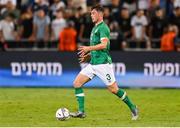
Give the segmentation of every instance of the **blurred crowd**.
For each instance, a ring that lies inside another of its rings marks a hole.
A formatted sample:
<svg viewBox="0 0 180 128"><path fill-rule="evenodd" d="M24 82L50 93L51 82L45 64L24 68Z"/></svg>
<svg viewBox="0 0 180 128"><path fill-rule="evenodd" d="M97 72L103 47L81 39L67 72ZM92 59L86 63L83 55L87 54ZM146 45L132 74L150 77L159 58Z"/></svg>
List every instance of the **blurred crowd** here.
<svg viewBox="0 0 180 128"><path fill-rule="evenodd" d="M61 51L75 51L78 45L88 45L91 30L94 25L91 20L90 13L91 8L93 5L100 4L104 6L104 20L110 28L111 32L111 50L120 50L140 48L141 49L159 49L162 51L179 51L180 45L180 0L0 0L0 46L3 51L9 48L49 48L47 49L56 48Z"/></svg>

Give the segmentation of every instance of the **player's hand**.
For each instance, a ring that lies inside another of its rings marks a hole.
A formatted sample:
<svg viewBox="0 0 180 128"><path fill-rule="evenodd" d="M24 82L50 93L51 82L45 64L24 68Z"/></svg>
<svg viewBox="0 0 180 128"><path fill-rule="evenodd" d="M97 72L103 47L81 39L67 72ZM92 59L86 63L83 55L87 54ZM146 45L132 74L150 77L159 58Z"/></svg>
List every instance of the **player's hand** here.
<svg viewBox="0 0 180 128"><path fill-rule="evenodd" d="M85 55L81 56L83 55L79 56L79 63L83 63L88 61L90 59L90 55L88 54Z"/></svg>
<svg viewBox="0 0 180 128"><path fill-rule="evenodd" d="M81 46L77 49L79 50L78 54L80 57L83 56L90 51L90 50L89 46Z"/></svg>

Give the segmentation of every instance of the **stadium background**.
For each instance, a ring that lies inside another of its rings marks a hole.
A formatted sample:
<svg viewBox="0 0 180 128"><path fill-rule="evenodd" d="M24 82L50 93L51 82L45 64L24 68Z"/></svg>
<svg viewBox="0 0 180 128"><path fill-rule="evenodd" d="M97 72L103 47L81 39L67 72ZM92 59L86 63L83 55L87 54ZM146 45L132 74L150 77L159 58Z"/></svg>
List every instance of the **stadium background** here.
<svg viewBox="0 0 180 128"><path fill-rule="evenodd" d="M180 52L180 33L180 0L17 0L0 0L0 88L0 126L180 126L179 92L180 84ZM76 110L76 102L73 92L73 80L77 74L86 63L79 64L76 48L80 45L88 45L90 33L93 25L90 19L89 10L91 6L99 3L105 7L105 16L104 21L109 25L111 32L111 54L113 61L114 69L117 81L120 87L125 88L130 96L138 105L141 113L139 121L135 122L130 122L127 110L124 106L119 105L119 101L105 91L105 86L97 77L93 80L85 85L85 91L87 94L87 109L89 117L84 120L77 120L72 119L66 122L57 122L54 118L54 114L57 108L64 106L71 110ZM12 120L12 117L18 117ZM120 110L116 109L120 106ZM117 113L121 113L120 117ZM109 111L110 107L112 111Z"/></svg>
<svg viewBox="0 0 180 128"><path fill-rule="evenodd" d="M96 0L92 1L88 0L54 0L50 1L46 0L27 0L23 1L9 0L0 1L1 16L0 17L0 26L1 58L0 69L2 74L0 78L1 79L0 86L62 86L71 87L75 76L81 68L82 65L78 64L76 53L76 48L80 45L88 45L90 32L93 26L89 13L91 5L99 4L103 5L105 9L104 21L109 25L111 32L111 50L115 68L114 68L118 82L124 87L179 87L179 47L180 38L179 34L180 20L180 4L179 0L131 0ZM89 84L90 86L97 85L101 87L104 85L96 80ZM59 78L68 80L65 84ZM26 81L34 79L34 81ZM19 72L21 74L15 74ZM143 79L138 79L142 77Z"/></svg>

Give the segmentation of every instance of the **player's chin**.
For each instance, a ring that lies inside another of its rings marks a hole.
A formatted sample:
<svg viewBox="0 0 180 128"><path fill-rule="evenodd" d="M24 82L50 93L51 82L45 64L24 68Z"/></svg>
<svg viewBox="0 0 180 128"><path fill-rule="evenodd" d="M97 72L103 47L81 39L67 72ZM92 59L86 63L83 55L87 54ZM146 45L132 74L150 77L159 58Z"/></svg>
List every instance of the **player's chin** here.
<svg viewBox="0 0 180 128"><path fill-rule="evenodd" d="M92 22L95 23L96 22L95 19L92 19Z"/></svg>

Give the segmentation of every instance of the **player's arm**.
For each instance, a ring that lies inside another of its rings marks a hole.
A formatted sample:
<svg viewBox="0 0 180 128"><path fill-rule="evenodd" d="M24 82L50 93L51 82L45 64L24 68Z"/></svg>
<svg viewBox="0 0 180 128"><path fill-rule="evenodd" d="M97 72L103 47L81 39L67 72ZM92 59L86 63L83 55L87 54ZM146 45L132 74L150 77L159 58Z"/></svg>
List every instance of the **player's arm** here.
<svg viewBox="0 0 180 128"><path fill-rule="evenodd" d="M94 46L81 46L78 48L80 56L81 55L83 55L91 51L97 50L101 50L106 49L109 39L105 37L101 39L101 43Z"/></svg>
<svg viewBox="0 0 180 128"><path fill-rule="evenodd" d="M101 50L106 49L108 42L109 41L108 38L105 37L101 39L101 43L97 45L93 46L89 46L89 51L97 50Z"/></svg>

